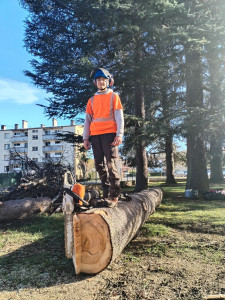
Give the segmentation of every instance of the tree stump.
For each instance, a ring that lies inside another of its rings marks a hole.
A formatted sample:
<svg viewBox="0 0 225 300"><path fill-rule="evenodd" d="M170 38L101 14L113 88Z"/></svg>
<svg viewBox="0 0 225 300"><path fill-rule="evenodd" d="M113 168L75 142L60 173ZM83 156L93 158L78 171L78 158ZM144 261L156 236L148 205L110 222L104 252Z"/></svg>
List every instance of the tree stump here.
<svg viewBox="0 0 225 300"><path fill-rule="evenodd" d="M163 193L160 188L154 188L147 190L131 195L132 201L128 202L120 201L117 207L113 208L94 208L82 213L75 214L73 218L74 233L73 240L74 245L72 256L76 274L82 273L91 274L97 274L106 268L115 258L119 256L128 243L136 236L140 228L150 215L154 213L155 209L161 202Z"/></svg>

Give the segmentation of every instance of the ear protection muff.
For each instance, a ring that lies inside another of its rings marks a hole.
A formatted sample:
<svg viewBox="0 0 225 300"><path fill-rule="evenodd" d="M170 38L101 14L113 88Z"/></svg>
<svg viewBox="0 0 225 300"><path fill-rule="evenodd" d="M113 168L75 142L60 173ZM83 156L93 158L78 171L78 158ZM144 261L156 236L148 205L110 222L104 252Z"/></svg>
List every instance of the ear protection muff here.
<svg viewBox="0 0 225 300"><path fill-rule="evenodd" d="M92 79L94 85L96 86L96 83L94 77L95 74L98 69L93 69L95 70L92 70L90 74L90 78Z"/></svg>
<svg viewBox="0 0 225 300"><path fill-rule="evenodd" d="M110 73L109 84L110 87L113 86L114 83L114 79Z"/></svg>
<svg viewBox="0 0 225 300"><path fill-rule="evenodd" d="M114 84L114 80L112 75L108 72L109 71L103 68L97 68L95 69L91 72L90 77L91 77L93 82L96 87L97 85L96 86L95 75L98 70L99 71L105 76L103 77L107 77L109 80L109 87L110 87Z"/></svg>

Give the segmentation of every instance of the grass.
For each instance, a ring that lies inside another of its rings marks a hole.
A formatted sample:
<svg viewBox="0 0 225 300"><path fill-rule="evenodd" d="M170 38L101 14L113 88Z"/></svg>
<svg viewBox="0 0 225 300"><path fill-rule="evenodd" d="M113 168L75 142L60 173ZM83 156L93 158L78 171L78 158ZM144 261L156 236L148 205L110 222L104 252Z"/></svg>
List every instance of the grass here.
<svg viewBox="0 0 225 300"><path fill-rule="evenodd" d="M163 187L164 192L164 197L162 203L157 210L147 221L141 229L139 238L129 243L122 255L122 261L126 263L139 264L150 256L162 258L166 257L168 261L172 258L177 257L186 257L192 263L197 260L204 264L209 263L220 264L224 263L225 259L224 244L219 241L224 240L225 230L225 201L211 201L186 199L184 196L185 182L181 182L176 185L169 186L161 182L153 184ZM71 260L66 258L64 252L64 222L62 214L55 214L50 217L43 215L28 219L20 220L10 223L4 224L0 224L0 290L15 290L23 288L37 288L51 286L59 283L69 283L74 281L74 268Z"/></svg>
<svg viewBox="0 0 225 300"><path fill-rule="evenodd" d="M224 249L218 249L218 246L209 242L199 246L198 240L195 242L195 234L204 239L204 234L209 235L213 238L214 235L225 236L225 200L219 200L188 199L184 197L185 187L185 182L179 182L178 184L168 185L162 182L154 183L154 186L158 186L162 187L164 194L163 201L156 211L141 228L141 242L132 241L127 247L125 254L130 256L135 255L145 257L146 253L160 257L166 254L170 255L183 255L184 253L188 256L197 255L201 256L201 261L213 261L218 264L225 259L225 254ZM186 241L179 237L179 235L191 235ZM196 249L198 249L196 254ZM225 188L224 186L220 187Z"/></svg>
<svg viewBox="0 0 225 300"><path fill-rule="evenodd" d="M64 256L64 222L62 214L55 214L50 217L46 216L38 216L31 219L19 220L9 224L1 225L0 230L0 252L0 291L5 289L9 290L20 289L24 287L39 287L51 285L56 282L58 276L65 276L65 281L70 279L70 277L74 275L74 271L70 261Z"/></svg>

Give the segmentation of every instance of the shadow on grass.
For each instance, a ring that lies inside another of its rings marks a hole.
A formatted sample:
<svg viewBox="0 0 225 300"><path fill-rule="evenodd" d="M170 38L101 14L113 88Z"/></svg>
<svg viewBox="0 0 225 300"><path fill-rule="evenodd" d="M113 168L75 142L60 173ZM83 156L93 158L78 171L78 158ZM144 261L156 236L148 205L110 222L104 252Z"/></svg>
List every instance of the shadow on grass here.
<svg viewBox="0 0 225 300"><path fill-rule="evenodd" d="M196 199L197 200L183 198L181 197L174 196L174 198L172 199L166 200L162 200L162 203L157 210L164 212L168 212L193 211L201 210L204 211L208 211L218 209L218 208L225 209L225 201L223 200L217 200L211 201Z"/></svg>
<svg viewBox="0 0 225 300"><path fill-rule="evenodd" d="M13 237L9 243L7 236L13 231L31 233L29 237L30 243L25 240L24 244L18 249L0 257L0 291L14 291L22 288L40 288L81 281L91 277L93 277L84 275L77 276L76 277L72 259L67 259L65 256L64 241L64 232L63 219L47 217L36 217L32 219L21 220L8 224L1 224L1 236L5 235L6 245L9 245L9 249L13 242ZM44 237L32 242L32 235L35 231L44 232Z"/></svg>
<svg viewBox="0 0 225 300"><path fill-rule="evenodd" d="M221 214L219 216L216 212L221 209L225 211L225 201L215 201L211 202L200 200L195 200L179 199L177 200L166 200L163 204L156 209L159 214L156 218L149 218L146 223L152 224L161 225L182 231L188 231L193 233L197 233L216 234L224 236L225 234L225 228L224 219Z"/></svg>
<svg viewBox="0 0 225 300"><path fill-rule="evenodd" d="M203 241L203 242L193 239L193 242L183 240L183 242L179 241L177 242L176 236L170 234L162 236L161 238L155 234L151 236L146 229L142 227L140 231L140 239L136 239L131 241L123 251L124 255L124 260L127 261L138 262L141 257L151 255L151 257L162 257L166 255L170 249L174 249L175 252L170 253L170 257L172 255L176 255L176 253L187 253L187 250L193 250L199 252L203 251L208 251L209 255L212 255L214 250L215 254L219 249L224 249L224 246L220 242L211 244ZM187 227L183 228L183 224L172 224L175 226L171 226L171 223L163 222L158 222L158 220L155 222L148 222L156 225L162 225L175 228L176 229L182 231L186 230L195 233L202 233L215 234L212 227L208 224L203 224L200 229L194 226L193 223L185 224ZM224 227L215 226L216 233L224 236Z"/></svg>
<svg viewBox="0 0 225 300"><path fill-rule="evenodd" d="M50 216L44 215L38 215L33 217L27 218L11 221L0 223L0 230L2 231L6 230L23 232L30 233L43 232L43 234L45 234L50 235L48 234L55 230L60 231L60 228L63 233L63 227L64 221L63 214L55 214Z"/></svg>
<svg viewBox="0 0 225 300"><path fill-rule="evenodd" d="M225 235L225 226L221 225L212 224L200 218L199 219L198 221L188 220L187 218L183 221L173 221L172 219L158 218L157 219L151 220L150 219L149 223L158 225L158 224L162 225L181 231L188 231L193 233L210 234L215 234L223 236ZM216 220L220 221L220 218L213 218L213 221L217 221Z"/></svg>

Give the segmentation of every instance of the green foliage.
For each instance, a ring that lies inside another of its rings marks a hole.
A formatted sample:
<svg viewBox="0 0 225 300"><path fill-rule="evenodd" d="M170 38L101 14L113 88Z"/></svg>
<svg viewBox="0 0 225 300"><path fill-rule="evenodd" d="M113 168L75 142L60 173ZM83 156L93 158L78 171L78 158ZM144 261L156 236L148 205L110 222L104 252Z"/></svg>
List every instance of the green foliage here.
<svg viewBox="0 0 225 300"><path fill-rule="evenodd" d="M74 145L76 145L76 146L80 152L84 153L85 151L84 147L83 146L83 137L80 135L69 132L65 132L61 133L57 133L56 136L60 138L62 140L68 143L70 143Z"/></svg>
<svg viewBox="0 0 225 300"><path fill-rule="evenodd" d="M84 1L70 0L61 1L47 0L19 0L29 12L29 16L26 21L26 32L25 45L28 51L35 57L31 62L32 70L26 71L26 75L30 77L36 85L46 90L52 95L49 99L49 105L44 107L46 114L50 117L56 116L73 118L85 109L88 98L94 93L94 86L91 82L89 76L91 69L97 66L103 66L110 69L115 78L115 90L120 93L126 114L125 119L126 128L123 153L128 156L141 146L146 147L154 143L158 145L158 151L167 151L167 140L177 136L187 137L188 132L209 142L212 134L217 135L221 133L221 143L224 139L224 118L225 114L224 101L224 67L225 49L224 45L225 29L225 2L221 0L193 1L179 0L158 1L132 0L105 1L93 0ZM200 61L199 81L197 85L200 93L197 97L194 93L187 99L192 99L192 104L186 102L186 88L195 84L195 61L186 57L199 55ZM187 69L193 75L187 79ZM202 181L207 180L200 174ZM195 174L189 174L190 179ZM190 161L192 156L188 155Z"/></svg>

